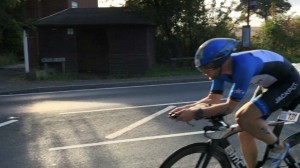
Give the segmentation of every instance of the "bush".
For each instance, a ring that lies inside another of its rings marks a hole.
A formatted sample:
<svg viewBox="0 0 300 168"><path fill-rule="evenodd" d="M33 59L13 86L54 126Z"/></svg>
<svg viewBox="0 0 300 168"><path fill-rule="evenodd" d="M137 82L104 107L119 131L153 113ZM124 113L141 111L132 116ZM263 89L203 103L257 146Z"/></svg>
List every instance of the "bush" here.
<svg viewBox="0 0 300 168"><path fill-rule="evenodd" d="M16 55L12 53L7 53L3 54L0 54L0 66L4 66L18 63L18 60Z"/></svg>
<svg viewBox="0 0 300 168"><path fill-rule="evenodd" d="M264 25L260 31L253 39L253 46L256 48L261 48L271 50L283 55L288 59L293 62L299 60L300 56L299 51L300 53L300 19L298 18L276 18L270 20Z"/></svg>

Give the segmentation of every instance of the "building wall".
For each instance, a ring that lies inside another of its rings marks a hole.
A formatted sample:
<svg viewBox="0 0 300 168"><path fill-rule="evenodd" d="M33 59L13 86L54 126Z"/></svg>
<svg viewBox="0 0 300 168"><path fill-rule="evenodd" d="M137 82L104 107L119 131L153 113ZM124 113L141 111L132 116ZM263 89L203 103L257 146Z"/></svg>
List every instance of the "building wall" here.
<svg viewBox="0 0 300 168"><path fill-rule="evenodd" d="M72 73L83 72L87 72L101 74L105 75L110 74L120 74L125 75L142 74L155 63L154 54L155 49L154 44L154 28L145 26L120 26L117 25L113 26L84 26L78 27L73 30L73 34L67 33L70 28L64 27L57 28L45 27L38 28L39 36L39 59L46 58L66 58L66 72Z"/></svg>
<svg viewBox="0 0 300 168"><path fill-rule="evenodd" d="M40 61L44 58L63 58L66 60L65 63L65 72L77 72L77 63L76 34L75 30L73 30L73 34L68 33L68 28L53 28L47 27L49 28L39 28L39 46L38 44L39 52L39 57ZM62 63L50 63L48 64L52 64L52 67L60 67ZM41 65L43 66L43 62Z"/></svg>
<svg viewBox="0 0 300 168"><path fill-rule="evenodd" d="M68 1L66 0L27 0L26 3L27 12L31 18L32 17L34 19L39 19L50 15L56 13L60 11L68 8Z"/></svg>
<svg viewBox="0 0 300 168"><path fill-rule="evenodd" d="M109 50L108 43L107 30L104 28L100 26L82 26L77 28L77 51L78 59L77 59L79 67L78 68L79 72L85 72L101 74L105 75L109 74Z"/></svg>
<svg viewBox="0 0 300 168"><path fill-rule="evenodd" d="M155 41L155 27L148 27L147 30L147 49L148 63L148 67L151 67L155 65L156 64L155 57L156 52L155 54L156 47L155 44L156 44Z"/></svg>
<svg viewBox="0 0 300 168"><path fill-rule="evenodd" d="M68 2L65 0L41 0L39 5L40 5L41 9L41 16L42 18L53 14L61 11L68 8Z"/></svg>
<svg viewBox="0 0 300 168"><path fill-rule="evenodd" d="M27 12L29 15L30 16L35 19L39 19L53 14L61 11L68 8L72 8L72 2L78 3L77 4L78 6L76 7L81 8L89 8L98 7L98 1L96 0L27 0L26 3Z"/></svg>
<svg viewBox="0 0 300 168"><path fill-rule="evenodd" d="M26 5L26 10L28 15L35 20L42 18L72 7L72 1L76 1L78 6L77 5L78 8L93 7L98 7L98 1L96 0L26 0L25 7ZM29 51L29 60L30 64L29 65L31 70L33 69L37 69L39 65L41 56L39 53L38 42L37 38L38 39L37 35L33 32L29 32L29 39L28 37L29 45L28 43ZM77 66L76 61L75 60L74 64L70 65L65 67L71 71L72 71L77 68ZM75 57L69 58L70 59L77 59L76 55ZM69 52L74 53L74 50ZM77 41L75 40L73 39L73 41Z"/></svg>
<svg viewBox="0 0 300 168"><path fill-rule="evenodd" d="M37 38L35 34L35 32L27 32L28 48L29 60L30 69L37 69L39 66L38 48L38 42Z"/></svg>
<svg viewBox="0 0 300 168"><path fill-rule="evenodd" d="M32 18L36 19L37 18L41 18L41 16L39 16L39 11L38 4L39 4L37 0L27 0L25 4L26 11L28 15Z"/></svg>
<svg viewBox="0 0 300 168"><path fill-rule="evenodd" d="M110 62L110 74L140 74L144 73L149 66L149 56L148 54L152 52L148 50L148 46L148 42L147 38L148 36L147 31L147 27L141 26L116 26L111 28L109 32L109 36L110 56L109 58Z"/></svg>

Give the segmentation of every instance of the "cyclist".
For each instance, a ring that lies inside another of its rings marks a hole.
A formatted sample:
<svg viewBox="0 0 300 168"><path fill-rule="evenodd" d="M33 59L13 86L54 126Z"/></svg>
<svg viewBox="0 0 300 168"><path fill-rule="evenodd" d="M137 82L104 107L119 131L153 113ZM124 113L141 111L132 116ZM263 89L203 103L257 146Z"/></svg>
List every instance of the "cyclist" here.
<svg viewBox="0 0 300 168"><path fill-rule="evenodd" d="M245 95L251 83L258 86L253 96L253 98L238 109L235 115L236 121L244 131L239 134L241 149L244 155L248 168L254 168L257 163L258 150L254 139L258 139L266 143L270 149L268 158L263 167L268 168L278 167L289 150L289 144L285 144L275 136L268 126L265 120L271 113L286 105L299 95L300 87L300 76L296 69L282 56L274 52L265 50L254 50L234 53L239 45L237 40L229 38L214 38L203 43L198 49L195 55L195 66L209 78L212 82L211 88L208 96L195 103L175 108L169 113L170 117L176 116L177 120L186 122L195 119L197 120L220 114L226 115L232 113L242 99ZM226 102L221 103L222 94L224 90L224 82L228 82L233 84ZM198 106L198 103L216 104L208 107Z"/></svg>

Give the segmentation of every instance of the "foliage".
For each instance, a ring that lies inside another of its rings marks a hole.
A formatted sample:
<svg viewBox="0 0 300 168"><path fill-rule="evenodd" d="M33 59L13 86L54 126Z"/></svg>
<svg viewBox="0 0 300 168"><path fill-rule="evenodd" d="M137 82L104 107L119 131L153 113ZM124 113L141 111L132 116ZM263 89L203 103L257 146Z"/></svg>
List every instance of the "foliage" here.
<svg viewBox="0 0 300 168"><path fill-rule="evenodd" d="M202 74L193 67L191 66L179 66L173 67L169 65L158 65L160 66L151 67L153 68L149 69L143 77L162 77L179 76L196 75Z"/></svg>
<svg viewBox="0 0 300 168"><path fill-rule="evenodd" d="M30 27L30 20L26 17L24 5L24 0L1 0L0 3L0 53L11 53L18 54L22 52L22 34L23 28Z"/></svg>
<svg viewBox="0 0 300 168"><path fill-rule="evenodd" d="M234 35L231 32L234 26L229 15L233 8L233 4L228 7L224 6L225 2L218 5L215 0L214 0L209 4L205 4L205 0L174 0L170 1L160 0L155 0L151 1L147 0L126 0L126 6L132 8L153 20L157 25L157 60L162 63L168 62L170 58L185 57L192 57L198 46L207 39L214 37L229 37Z"/></svg>
<svg viewBox="0 0 300 168"><path fill-rule="evenodd" d="M9 53L5 53L7 54L0 54L0 66L4 66L14 64L18 62L16 57L15 54Z"/></svg>
<svg viewBox="0 0 300 168"><path fill-rule="evenodd" d="M262 27L261 31L254 37L253 41L255 46L261 48L263 48L275 51L284 55L289 59L293 61L300 58L300 18L294 17L293 18L289 17L282 16L278 17L268 20L266 24Z"/></svg>
<svg viewBox="0 0 300 168"><path fill-rule="evenodd" d="M256 0L256 7L254 11L255 14L264 19L266 23L267 21L272 14L272 12L275 12L281 14L285 13L291 8L291 4L288 1L284 0ZM237 6L235 10L237 11L241 11L243 19L245 19L245 14L247 13L248 5L248 0L240 0L240 4Z"/></svg>

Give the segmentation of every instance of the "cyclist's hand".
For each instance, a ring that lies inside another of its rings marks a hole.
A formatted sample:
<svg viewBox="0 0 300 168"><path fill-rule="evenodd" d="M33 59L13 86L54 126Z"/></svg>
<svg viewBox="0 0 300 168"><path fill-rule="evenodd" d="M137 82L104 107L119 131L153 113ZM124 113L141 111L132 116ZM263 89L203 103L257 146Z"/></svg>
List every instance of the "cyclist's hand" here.
<svg viewBox="0 0 300 168"><path fill-rule="evenodd" d="M176 119L178 121L188 122L194 119L196 115L196 111L191 109L182 109L182 110L175 112L171 114L174 117L170 117Z"/></svg>
<svg viewBox="0 0 300 168"><path fill-rule="evenodd" d="M182 106L181 107L177 107L172 110L168 113L168 117L172 119L177 119L177 118L179 115L180 114L176 114L179 112L186 108L187 107Z"/></svg>

